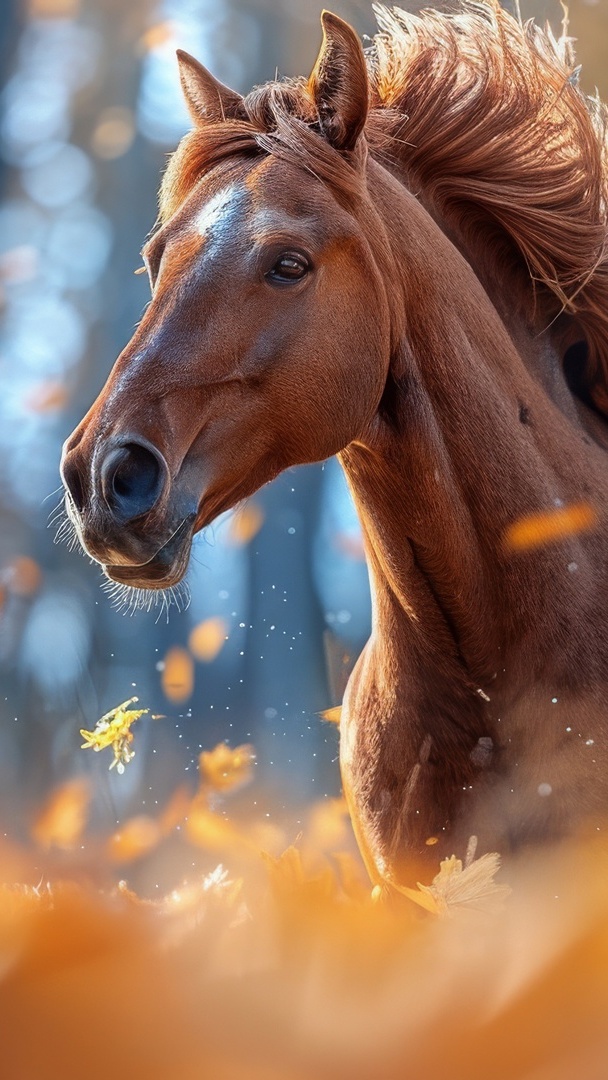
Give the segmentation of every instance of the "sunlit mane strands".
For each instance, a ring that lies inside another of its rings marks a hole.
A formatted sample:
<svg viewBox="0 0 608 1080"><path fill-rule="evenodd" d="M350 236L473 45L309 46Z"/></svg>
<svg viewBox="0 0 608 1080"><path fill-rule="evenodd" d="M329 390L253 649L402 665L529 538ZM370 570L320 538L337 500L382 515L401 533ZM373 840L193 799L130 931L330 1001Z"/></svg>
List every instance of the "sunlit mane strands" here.
<svg viewBox="0 0 608 1080"><path fill-rule="evenodd" d="M464 3L454 15L428 11L419 16L379 6L375 8L381 30L369 55L377 108L367 129L372 151L385 149L385 137L397 136L391 156L407 169L412 190L419 191L441 213L450 213L454 225L501 254L500 232L514 243L535 286L545 286L560 302L550 316L563 309L577 315L590 348L588 375L595 404L608 413L608 159L605 106L579 92L571 42L565 27L559 40L530 21L521 26L495 3ZM382 123L382 111L386 106L407 116L407 124Z"/></svg>

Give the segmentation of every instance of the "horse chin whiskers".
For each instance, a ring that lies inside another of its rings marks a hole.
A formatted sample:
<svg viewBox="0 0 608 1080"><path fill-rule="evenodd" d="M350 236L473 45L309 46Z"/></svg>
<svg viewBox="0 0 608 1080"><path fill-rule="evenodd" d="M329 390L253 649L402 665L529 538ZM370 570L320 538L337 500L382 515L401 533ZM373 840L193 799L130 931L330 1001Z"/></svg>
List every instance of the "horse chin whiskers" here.
<svg viewBox="0 0 608 1080"><path fill-rule="evenodd" d="M102 588L110 600L113 607L122 614L132 616L139 610L150 612L158 607L157 623L164 613L168 622L170 607L175 607L179 613L188 609L191 598L190 589L187 581L183 579L173 585L162 588L144 588L137 586L133 586L107 578L102 583Z"/></svg>

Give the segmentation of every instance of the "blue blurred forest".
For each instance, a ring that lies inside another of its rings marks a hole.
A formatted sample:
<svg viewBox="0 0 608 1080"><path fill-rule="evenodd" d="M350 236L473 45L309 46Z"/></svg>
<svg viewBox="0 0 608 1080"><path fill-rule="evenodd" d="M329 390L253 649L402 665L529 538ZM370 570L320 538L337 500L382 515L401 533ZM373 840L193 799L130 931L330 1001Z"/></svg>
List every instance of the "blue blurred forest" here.
<svg viewBox="0 0 608 1080"><path fill-rule="evenodd" d="M18 839L26 832L32 810L52 786L76 774L94 774L94 819L101 828L125 814L160 803L184 780L194 785L198 752L222 740L255 744L263 789L270 807L338 792L337 731L317 714L339 701L347 674L369 631L369 594L358 524L337 462L291 470L198 538L189 575L191 602L186 611L117 612L101 588L100 569L55 539L53 512L60 502L58 467L62 443L92 402L149 299L147 278L135 275L143 242L156 217L156 193L164 162L189 124L178 86L175 48L184 47L240 92L275 76L309 72L320 42L319 4L300 0L5 0L0 7L0 157L0 812L1 830ZM81 752L79 730L132 695L165 719L142 722L137 734L135 759L122 777L109 772L106 757ZM570 4L571 33L580 40L584 87L591 92L597 83L606 97L607 1ZM368 0L334 0L333 9L367 35L375 29ZM523 15L548 16L557 30L562 14L557 3L523 7ZM182 690L176 694L162 676L177 657L182 666Z"/></svg>

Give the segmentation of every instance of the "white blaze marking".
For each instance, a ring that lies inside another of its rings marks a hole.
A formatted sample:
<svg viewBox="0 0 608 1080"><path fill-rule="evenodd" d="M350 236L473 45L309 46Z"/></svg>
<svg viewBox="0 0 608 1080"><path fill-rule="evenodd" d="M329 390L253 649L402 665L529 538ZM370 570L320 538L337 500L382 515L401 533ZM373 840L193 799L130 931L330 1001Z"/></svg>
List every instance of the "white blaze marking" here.
<svg viewBox="0 0 608 1080"><path fill-rule="evenodd" d="M226 226L230 217L236 208L237 196L241 193L234 184L216 193L205 205L196 216L195 223L196 230L202 237L207 237L215 232L220 231Z"/></svg>

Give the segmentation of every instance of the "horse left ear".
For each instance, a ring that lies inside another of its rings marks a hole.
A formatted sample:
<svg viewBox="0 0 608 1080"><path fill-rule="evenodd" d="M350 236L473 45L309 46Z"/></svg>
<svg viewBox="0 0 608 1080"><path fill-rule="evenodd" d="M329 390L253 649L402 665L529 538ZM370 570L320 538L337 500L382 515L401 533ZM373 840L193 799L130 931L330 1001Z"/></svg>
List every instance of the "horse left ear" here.
<svg viewBox="0 0 608 1080"><path fill-rule="evenodd" d="M219 81L201 64L193 56L178 48L177 55L181 85L190 115L197 127L207 122L237 118L241 116L242 97Z"/></svg>
<svg viewBox="0 0 608 1080"><path fill-rule="evenodd" d="M316 106L322 131L330 143L340 151L353 151L367 119L369 90L366 64L360 40L350 25L331 12L323 11L321 18L323 30L323 42L308 84L309 90Z"/></svg>

